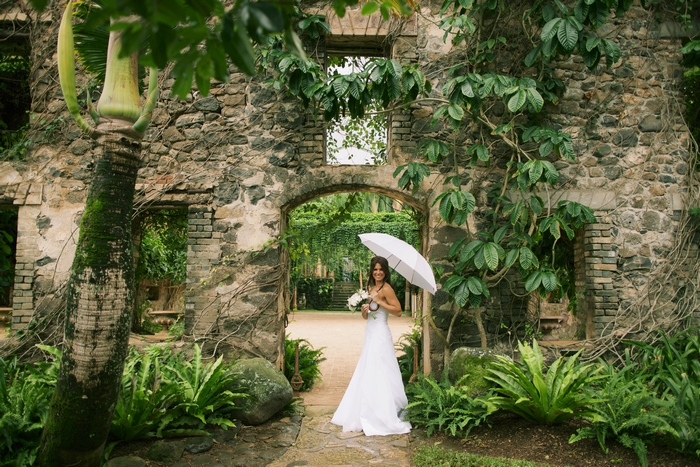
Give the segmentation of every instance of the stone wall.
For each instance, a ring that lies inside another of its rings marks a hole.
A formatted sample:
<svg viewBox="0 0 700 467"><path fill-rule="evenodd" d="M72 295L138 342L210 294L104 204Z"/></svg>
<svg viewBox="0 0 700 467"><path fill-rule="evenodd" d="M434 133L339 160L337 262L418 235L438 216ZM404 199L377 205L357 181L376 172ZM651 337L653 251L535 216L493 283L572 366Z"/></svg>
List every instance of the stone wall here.
<svg viewBox="0 0 700 467"><path fill-rule="evenodd" d="M138 180L136 210L187 207L189 215L189 237L185 315L187 334L213 352L260 356L279 363L284 337L288 267L285 254L274 240L284 231L288 211L318 196L354 190L385 194L410 204L425 216L423 236L424 253L436 262L445 254L450 243L467 231L442 224L432 203L442 188L444 166L432 166L432 174L414 194L399 190L392 175L397 166L415 159L415 148L423 136L446 138L452 133L442 125L429 126L434 104L420 102L391 116L389 163L385 166L330 166L324 162L324 124L295 100L264 86L264 77L249 78L233 69L229 83L212 83L210 96L202 98L195 90L184 102L168 95L173 82L166 69L161 75L161 97L143 145L143 165ZM612 20L603 33L622 42L624 55L612 69L587 70L578 58L557 64L554 73L570 87L559 103L546 109L547 119L572 134L578 158L574 163L560 161L555 164L561 173L559 191L548 194L550 207L562 198L591 204L599 222L586 226L576 257L585 266L576 281L585 289L585 313L578 319L586 325L588 338L598 336L632 300L671 249L687 189L688 137L678 106L680 69L677 40L661 36L662 28L647 11L634 7L624 18ZM4 163L0 168L4 202L20 206L18 258L13 327L26 327L35 302L66 281L75 246L77 225L84 204L94 156L94 143L80 133L68 117L56 83L41 77L50 99L37 109L47 116L60 116L66 124L51 142L36 146L23 164ZM430 20L440 6L428 4L398 32L395 24L378 25L371 33L376 41L393 32L394 57L420 63L438 91L447 76L444 69L460 57L461 51L442 41L443 32ZM526 304L502 286L486 306L488 333L497 337L503 321L518 332ZM462 160L464 185L483 205L488 189L502 176L504 166L470 168L468 160ZM360 22L361 15L353 11L343 21L330 15L335 35L350 43L367 37L368 25ZM440 327L450 312L445 292L438 291L432 303ZM460 339L474 345L477 341L473 323L466 318ZM426 334L435 353L431 363L439 368L441 350L437 336ZM470 126L457 136L458 144L466 144L475 137ZM470 230L479 229L479 210L469 221ZM508 68L508 57L500 57L495 66ZM431 302L426 295L424 317L429 317ZM56 68L47 61L47 74Z"/></svg>

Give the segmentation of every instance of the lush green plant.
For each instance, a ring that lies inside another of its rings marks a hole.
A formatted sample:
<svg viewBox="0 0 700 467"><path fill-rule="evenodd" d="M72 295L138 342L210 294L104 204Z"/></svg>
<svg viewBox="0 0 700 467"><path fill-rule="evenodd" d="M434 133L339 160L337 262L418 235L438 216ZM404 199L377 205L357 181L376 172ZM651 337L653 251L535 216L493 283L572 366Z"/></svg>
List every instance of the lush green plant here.
<svg viewBox="0 0 700 467"><path fill-rule="evenodd" d="M202 429L207 425L217 425L224 429L235 426L228 416L235 399L248 396L232 390L236 378L229 365L223 364L222 357L211 363L203 363L199 347L195 344L191 361L181 354L174 354L169 350L154 346L141 353L132 348L126 362L121 389L110 432L112 438L118 441L128 441L136 439L175 436L188 436L207 434Z"/></svg>
<svg viewBox="0 0 700 467"><path fill-rule="evenodd" d="M536 463L524 460L514 459L484 457L472 454L442 448L436 445L432 446L422 445L417 448L414 454L413 461L414 467L548 467L547 464Z"/></svg>
<svg viewBox="0 0 700 467"><path fill-rule="evenodd" d="M296 345L299 344L299 373L303 382L300 391L309 391L317 381L321 381L320 363L327 359L322 356L324 348L314 349L308 340L304 339L290 339L286 335L285 342L284 375L291 382L295 372Z"/></svg>
<svg viewBox="0 0 700 467"><path fill-rule="evenodd" d="M631 364L618 371L611 365L601 365L604 369L602 375L603 379L590 389L590 398L601 402L591 404L589 410L582 412L581 416L590 421L592 425L578 429L577 433L570 438L570 443L586 438L596 438L603 450L607 453L606 440L613 439L634 450L638 456L642 467L647 467L646 445L662 434L675 436L675 432L663 415L671 406L668 402L656 397L653 391L646 387L636 367Z"/></svg>
<svg viewBox="0 0 700 467"><path fill-rule="evenodd" d="M454 436L461 436L466 437L473 428L483 423L488 423L487 417L497 411L497 407L487 398L472 398L464 386L451 385L445 371L439 383L431 376L421 377L415 382L407 386L406 390L409 402L405 409L405 417L416 426L426 427L428 436L436 432L444 432Z"/></svg>
<svg viewBox="0 0 700 467"><path fill-rule="evenodd" d="M679 380L669 378L665 381L668 388L666 395L670 400L672 405L668 415L668 421L675 431L675 433L668 434L665 439L666 444L683 453L690 454L700 457L700 387L692 383L686 374Z"/></svg>
<svg viewBox="0 0 700 467"><path fill-rule="evenodd" d="M625 341L633 346L631 350L636 354L635 359L640 367L636 374L636 378L645 383L656 396L670 404L670 408L665 412L658 414L667 420L673 431L665 434L664 441L673 448L684 453L700 455L700 336L698 328L688 328L670 336L662 331L657 332L659 339L653 344L635 341Z"/></svg>
<svg viewBox="0 0 700 467"><path fill-rule="evenodd" d="M187 258L187 234L188 224L187 211L183 210L172 209L168 210L149 211L142 221L142 234L139 259L137 270L137 280L149 279L155 281L169 281L174 284L185 283Z"/></svg>
<svg viewBox="0 0 700 467"><path fill-rule="evenodd" d="M417 353L419 357L418 364L419 372L421 367L420 362L420 355L422 355L422 340L420 330L415 328L410 332L412 333L403 334L400 338L396 346L398 350L402 351L402 354L398 356L398 361L404 385L408 384L410 379L413 374L415 362L414 361L414 352L417 346Z"/></svg>
<svg viewBox="0 0 700 467"><path fill-rule="evenodd" d="M537 341L533 341L532 346L518 342L522 362L516 363L504 357L493 363L486 378L495 383L493 390L499 394L489 398L498 408L514 413L536 423L547 424L555 424L574 417L590 413L591 405L599 401L581 390L599 378L593 364L581 364L578 359L581 351L566 359L560 357L547 369Z"/></svg>
<svg viewBox="0 0 700 467"><path fill-rule="evenodd" d="M659 396L666 390L666 381L671 380L680 381L684 375L696 386L700 385L700 336L698 328L688 328L668 337L664 331L658 331L659 339L654 345L638 341L625 341L625 343L634 346L638 354L635 360L639 361L640 368L639 375L655 388Z"/></svg>
<svg viewBox="0 0 700 467"><path fill-rule="evenodd" d="M317 278L309 277L311 278L302 278L297 281L297 294L299 295L304 294L306 299L306 307L308 308L320 310L327 310L331 305L333 289L333 279Z"/></svg>
<svg viewBox="0 0 700 467"><path fill-rule="evenodd" d="M248 397L247 394L236 392L232 389L237 381L235 375L231 370L231 364L224 364L222 355L216 361L205 364L202 360L200 347L195 343L192 359L188 359L181 354L175 355L163 365L163 379L166 384L175 386L174 390L179 394L178 403L171 409L179 411L178 416L168 423L168 427L202 428L206 425L217 425L224 429L235 426L228 416L235 406L234 399Z"/></svg>
<svg viewBox="0 0 700 467"><path fill-rule="evenodd" d="M122 385L110 431L112 437L124 441L161 436L163 428L178 415L170 409L178 399L179 394L175 385L161 384L161 351L155 347L142 354L132 347L125 363L124 373L122 377Z"/></svg>
<svg viewBox="0 0 700 467"><path fill-rule="evenodd" d="M359 269L365 276L371 257L375 255L362 245L358 234L370 232L380 232L390 234L415 245L418 243L418 224L408 211L394 212L390 198L374 196L367 193L355 193L351 195L327 197L304 204L289 214L289 228L285 235L289 246L292 265L291 279L295 284L304 271L314 270L319 259L325 266L334 271L336 279L342 277L347 259L351 260L354 267L353 280L357 280ZM400 290L401 284L395 281L395 290Z"/></svg>
<svg viewBox="0 0 700 467"><path fill-rule="evenodd" d="M48 414L49 400L54 388L59 365L60 352L47 346L40 346L41 349L49 353L51 357L49 363L19 364L16 357L6 361L0 358L0 466L20 467L33 465L38 450L40 437Z"/></svg>

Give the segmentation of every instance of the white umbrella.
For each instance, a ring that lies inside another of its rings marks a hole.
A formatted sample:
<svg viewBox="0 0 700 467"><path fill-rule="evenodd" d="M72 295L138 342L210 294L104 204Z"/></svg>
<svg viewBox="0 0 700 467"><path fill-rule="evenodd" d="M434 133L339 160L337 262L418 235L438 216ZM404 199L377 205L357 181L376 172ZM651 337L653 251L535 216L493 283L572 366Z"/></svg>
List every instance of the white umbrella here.
<svg viewBox="0 0 700 467"><path fill-rule="evenodd" d="M437 289L433 272L431 267L427 261L415 248L406 242L388 234L380 233L367 233L365 234L359 234L362 243L374 253L387 259L389 266L404 277L411 283L424 289L434 295Z"/></svg>

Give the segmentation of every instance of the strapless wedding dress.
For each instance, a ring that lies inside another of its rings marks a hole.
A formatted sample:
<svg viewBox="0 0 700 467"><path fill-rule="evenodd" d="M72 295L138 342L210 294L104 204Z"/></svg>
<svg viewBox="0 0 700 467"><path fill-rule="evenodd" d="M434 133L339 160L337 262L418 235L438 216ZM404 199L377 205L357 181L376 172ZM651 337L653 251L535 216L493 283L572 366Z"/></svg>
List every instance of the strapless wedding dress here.
<svg viewBox="0 0 700 467"><path fill-rule="evenodd" d="M354 432L363 431L366 436L409 433L412 424L401 419L401 412L408 404L390 330L387 322L388 312L381 307L376 311L370 313L366 326L364 343L361 355L349 385L330 423L342 426L344 432Z"/></svg>

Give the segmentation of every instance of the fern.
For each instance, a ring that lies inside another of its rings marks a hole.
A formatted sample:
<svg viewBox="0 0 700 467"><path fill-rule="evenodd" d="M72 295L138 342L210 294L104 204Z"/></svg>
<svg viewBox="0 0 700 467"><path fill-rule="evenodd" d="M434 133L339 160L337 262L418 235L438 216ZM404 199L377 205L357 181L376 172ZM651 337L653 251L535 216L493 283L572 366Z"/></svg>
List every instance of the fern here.
<svg viewBox="0 0 700 467"><path fill-rule="evenodd" d="M447 372L443 372L443 379L439 382L430 376L423 377L407 387L409 403L405 409L405 417L416 426L426 427L428 436L436 432L444 432L454 436L466 437L472 429L484 422L488 423L488 416L497 411L496 407L486 398L473 398L468 395L468 389L458 383L453 386L447 377Z"/></svg>
<svg viewBox="0 0 700 467"><path fill-rule="evenodd" d="M54 390L59 363L58 359L52 359L47 363L39 363L32 365L20 365L15 357L8 361L0 359L0 467L21 467L33 465L38 450L40 437L48 415L49 401ZM55 356L61 353L50 352Z"/></svg>
<svg viewBox="0 0 700 467"><path fill-rule="evenodd" d="M496 384L492 389L499 395L493 395L488 399L500 409L514 413L532 422L549 425L589 413L591 405L599 401L580 390L585 386L597 380L595 367L591 364L581 364L578 360L581 351L566 360L562 357L556 360L546 372L543 356L536 341L531 346L520 343L521 363L514 362L504 357L493 363L486 378Z"/></svg>
<svg viewBox="0 0 700 467"><path fill-rule="evenodd" d="M591 410L583 414L584 418L591 422L592 426L581 428L570 438L569 443L588 438L596 438L603 450L607 453L606 440L613 439L634 450L640 461L642 467L647 467L646 445L659 436L677 436L676 432L663 415L670 407L670 403L656 397L650 389L641 381L634 365L629 365L618 371L611 365L602 364L604 380L600 386L591 388L594 397L604 402L591 405Z"/></svg>
<svg viewBox="0 0 700 467"><path fill-rule="evenodd" d="M181 426L187 428L195 427L202 428L207 424L216 425L224 429L235 426L228 416L235 405L234 399L248 397L246 393L232 392L231 388L235 382L235 375L231 370L231 365L224 365L222 356L215 361L208 364L203 363L199 346L195 344L192 360L188 361L179 356L165 363L163 370L163 378L166 384L175 386L174 390L178 392L179 396L178 404L172 410L178 414L168 423L169 427Z"/></svg>

